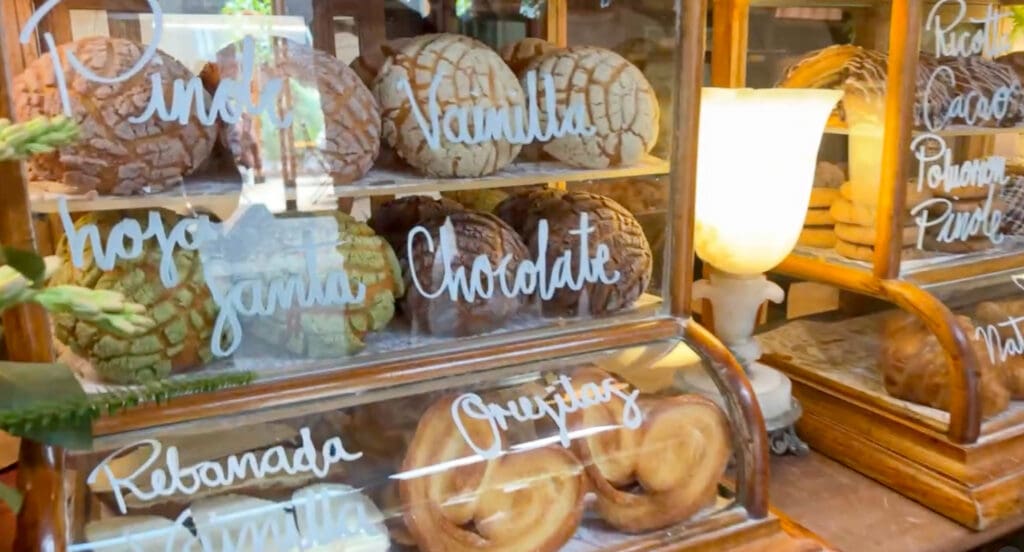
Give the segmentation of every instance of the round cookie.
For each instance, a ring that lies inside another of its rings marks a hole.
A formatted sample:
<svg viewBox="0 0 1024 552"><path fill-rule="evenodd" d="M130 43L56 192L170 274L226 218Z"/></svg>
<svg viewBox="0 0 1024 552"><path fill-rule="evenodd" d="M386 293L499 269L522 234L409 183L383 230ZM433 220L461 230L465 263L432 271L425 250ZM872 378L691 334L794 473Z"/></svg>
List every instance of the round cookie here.
<svg viewBox="0 0 1024 552"><path fill-rule="evenodd" d="M836 252L842 256L852 259L867 262L872 262L874 254L874 247L850 243L840 239L836 243L835 248ZM901 255L902 259L906 260L918 258L922 256L922 252L912 247L902 248Z"/></svg>
<svg viewBox="0 0 1024 552"><path fill-rule="evenodd" d="M829 208L840 196L839 191L833 188L812 188L809 203L809 208Z"/></svg>
<svg viewBox="0 0 1024 552"><path fill-rule="evenodd" d="M837 223L835 226L835 233L838 238L853 244L866 245L872 246L877 243L877 228L873 225L869 226L855 225L844 223ZM914 245L916 242L918 234L918 229L914 226L903 227L901 241L903 247Z"/></svg>
<svg viewBox="0 0 1024 552"><path fill-rule="evenodd" d="M518 41L507 44L502 48L500 55L510 68L517 76L522 77L529 66L540 58L559 49L558 47L543 39L531 37L527 37Z"/></svg>
<svg viewBox="0 0 1024 552"><path fill-rule="evenodd" d="M988 237L973 237L967 240L956 240L952 242L941 241L933 236L929 235L925 237L924 246L924 250L936 251L945 253L960 254L984 251L988 250L996 246Z"/></svg>
<svg viewBox="0 0 1024 552"><path fill-rule="evenodd" d="M435 34L422 36L408 43L386 61L376 81L374 91L379 101L383 121L382 132L386 141L406 163L428 176L441 177L477 177L494 173L509 164L521 150L521 146L511 142L504 132L475 128L476 114L507 113L513 130L525 124L526 98L517 78L497 53L479 41L455 34ZM437 111L438 125L431 121L431 106ZM495 117L484 117L484 121L493 121ZM461 119L467 122L464 126L456 122Z"/></svg>
<svg viewBox="0 0 1024 552"><path fill-rule="evenodd" d="M805 215L804 226L827 226L834 225L836 221L832 216L827 208L810 208Z"/></svg>
<svg viewBox="0 0 1024 552"><path fill-rule="evenodd" d="M983 200L988 196L989 190L989 186L966 186L947 191L942 187L935 189L934 194L937 196L957 200Z"/></svg>
<svg viewBox="0 0 1024 552"><path fill-rule="evenodd" d="M920 203L933 197L933 192L926 187L919 190L914 180L910 180L905 189L906 193L904 208L908 211ZM846 181L840 188L840 193L842 197L848 200L852 200L852 184ZM867 204L873 208L877 208L877 203Z"/></svg>
<svg viewBox="0 0 1024 552"><path fill-rule="evenodd" d="M847 199L840 197L834 202L829 210L830 215L838 222L855 225L864 226L870 226L874 225L877 219L877 209L869 205L857 204L853 203ZM909 225L914 224L914 218L908 214L903 217L903 221L905 225Z"/></svg>
<svg viewBox="0 0 1024 552"><path fill-rule="evenodd" d="M797 243L802 246L826 248L834 246L837 240L837 236L832 227L823 227L819 228L811 227L806 227L801 232Z"/></svg>
<svg viewBox="0 0 1024 552"><path fill-rule="evenodd" d="M652 150L658 139L660 108L657 97L643 73L620 55L610 50L593 47L581 47L552 52L531 63L522 79L523 88L528 90L530 74L535 73L538 102L543 102L548 92L549 83L553 85L558 120L565 126L566 119L576 122L575 130L547 141L542 150L561 162L577 167L595 169L638 164ZM547 129L549 122L548 109L539 109L539 129Z"/></svg>

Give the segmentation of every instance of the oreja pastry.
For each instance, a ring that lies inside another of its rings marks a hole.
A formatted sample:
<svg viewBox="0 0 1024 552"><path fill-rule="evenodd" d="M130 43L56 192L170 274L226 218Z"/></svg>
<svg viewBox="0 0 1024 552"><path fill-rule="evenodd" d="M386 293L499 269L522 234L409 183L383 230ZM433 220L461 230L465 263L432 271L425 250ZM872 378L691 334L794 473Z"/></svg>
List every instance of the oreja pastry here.
<svg viewBox="0 0 1024 552"><path fill-rule="evenodd" d="M13 109L16 120L27 121L39 116L56 116L64 113L60 87L65 82L73 119L78 123L81 138L55 152L34 155L28 163L29 179L36 181L56 181L59 187L48 191L75 194L129 195L158 192L180 184L184 176L197 170L210 156L216 139L217 125L203 125L194 112L184 121L164 120L154 114L144 122L132 123L129 119L143 115L153 93L151 78L159 78L164 85L164 98L169 101L172 82L188 82L194 75L181 63L160 51L136 73L124 80L114 83L96 82L70 66L68 55L73 54L87 69L104 78L127 74L143 55L145 46L120 38L90 37L58 46L60 67L54 68L51 55L39 55L12 83ZM203 105L210 106L210 96L202 94Z"/></svg>
<svg viewBox="0 0 1024 552"><path fill-rule="evenodd" d="M524 90L530 88L529 78L535 74L538 103L549 94L549 82L554 88L557 115L560 122L568 120L577 122L576 130L544 142L543 151L561 162L577 167L597 169L638 164L653 149L658 139L660 107L652 87L642 72L617 53L602 48L582 47L551 52L530 64L521 78ZM550 114L543 107L539 112L539 129L548 128Z"/></svg>
<svg viewBox="0 0 1024 552"><path fill-rule="evenodd" d="M558 50L558 47L543 39L531 37L527 37L515 42L507 44L502 48L500 53L502 58L510 68L518 77L522 77L524 73L530 65L545 55Z"/></svg>
<svg viewBox="0 0 1024 552"><path fill-rule="evenodd" d="M839 196L839 190L832 188L816 188L811 189L811 194L808 206L810 208L829 208Z"/></svg>
<svg viewBox="0 0 1024 552"><path fill-rule="evenodd" d="M878 243L877 236L877 227L873 225L869 226L865 226L842 223L835 224L835 234L838 238L850 243L855 244L873 246ZM902 247L908 247L916 244L918 236L918 228L914 226L908 226L903 228L900 237Z"/></svg>
<svg viewBox="0 0 1024 552"><path fill-rule="evenodd" d="M828 248L833 247L836 243L837 235L833 227L806 227L801 230L797 244L810 247Z"/></svg>
<svg viewBox="0 0 1024 552"><path fill-rule="evenodd" d="M208 64L203 71L203 80L209 90L214 90L224 79L245 80L244 70L253 70L256 83L277 79L290 89L294 106L289 113L292 119L287 129L295 142L311 142L317 144L317 148L292 148L290 155L295 156L298 166L314 165L318 174L330 174L336 184L347 184L359 179L369 171L379 152L381 131L380 114L375 98L355 72L333 56L283 37L257 40L247 36L243 41L226 46L217 53L215 62ZM274 156L262 151L271 144L277 147L282 126L263 122L261 118L243 112L237 124L224 125L224 139L238 164L262 172L264 157ZM270 50L266 56L258 56L255 68L245 68L246 49L258 47ZM256 89L251 92L258 99L262 90Z"/></svg>
<svg viewBox="0 0 1024 552"><path fill-rule="evenodd" d="M936 337L917 318L905 313L901 313L886 320L883 330L879 366L883 376L886 390L894 397L948 411L950 398L950 387L947 352L940 346ZM1006 409L1010 398L1003 369L991 363L983 340L976 336L974 327L969 318L959 315L956 322L963 330L970 341L978 362L982 413L988 418Z"/></svg>
<svg viewBox="0 0 1024 552"><path fill-rule="evenodd" d="M480 418L462 416L458 429L453 418L452 398L436 402L421 418L402 465L402 472L408 474L427 470L416 477L401 478L399 487L406 525L422 552L460 552L528 550L532 552L555 552L571 539L582 519L587 486L583 466L570 451L558 445L507 453L492 460L483 459L466 442L470 440L483 451L495 445L505 449L503 435L494 433L489 423ZM450 466L444 470L430 469L440 465Z"/></svg>
<svg viewBox="0 0 1024 552"><path fill-rule="evenodd" d="M704 397L689 395L640 399L642 422L639 428L629 429L624 422L628 417L625 400L617 398L570 413L570 428L580 431L603 427L601 432L583 432L584 436L573 441L573 448L584 465L596 492L598 514L611 526L622 531L636 533L668 527L687 519L713 502L731 454L731 440L728 420L718 406ZM586 388L598 389L610 375L600 370L587 368L575 371L572 376L574 390L580 397L588 392Z"/></svg>
<svg viewBox="0 0 1024 552"><path fill-rule="evenodd" d="M823 226L830 226L834 225L836 221L830 213L829 208L810 208L805 215L804 227Z"/></svg>
<svg viewBox="0 0 1024 552"><path fill-rule="evenodd" d="M529 251L520 238L510 227L493 214L462 211L421 221L417 226L426 232L409 236L411 255L401 261L407 290L402 309L411 322L413 332L445 336L468 336L499 329L522 308L528 297L522 294L506 295L498 282L474 270L483 256L494 270L504 270L504 280L511 286L521 263L529 258ZM447 290L434 297L428 296L443 288L447 274L464 271L468 278L482 278L483 289L491 291L489 296L474 292L470 296L459 287L454 298ZM445 243L450 243L450 250L442 254Z"/></svg>
<svg viewBox="0 0 1024 552"><path fill-rule="evenodd" d="M176 284L166 288L161 279L162 250L155 240L147 240L140 244L141 255L133 259L120 259L111 267L99 266L92 245L85 245L80 267L75 267L66 232L57 246L57 255L64 261L47 286L77 285L96 290L111 290L123 293L126 300L142 304L156 325L144 334L127 337L70 314L53 314L56 337L76 354L88 361L98 377L106 382L128 384L153 381L197 369L212 359L211 336L218 310L204 276L198 251L177 247L171 255L178 274ZM151 214L158 215L164 229L172 229L181 218L169 211L97 211L83 216L75 222L77 230L93 224L104 243L116 226L130 220L145 229Z"/></svg>
<svg viewBox="0 0 1024 552"><path fill-rule="evenodd" d="M476 112L486 121L485 112L506 114L511 129L524 128L526 113L526 96L515 75L495 52L481 42L461 35L438 34L421 36L412 40L387 60L376 81L374 89L382 111L384 139L404 161L425 175L439 177L476 177L494 173L510 163L520 151L521 144L512 143L499 129L475 128ZM442 121L464 121L465 133L451 122L444 125L453 127L444 132L440 126ZM431 119L432 109L438 114Z"/></svg>
<svg viewBox="0 0 1024 552"><path fill-rule="evenodd" d="M185 526L176 524L166 518L155 516L115 516L87 523L85 527L85 535L88 542L95 545L97 550L116 552L161 552L167 550L191 550L199 548L197 540Z"/></svg>

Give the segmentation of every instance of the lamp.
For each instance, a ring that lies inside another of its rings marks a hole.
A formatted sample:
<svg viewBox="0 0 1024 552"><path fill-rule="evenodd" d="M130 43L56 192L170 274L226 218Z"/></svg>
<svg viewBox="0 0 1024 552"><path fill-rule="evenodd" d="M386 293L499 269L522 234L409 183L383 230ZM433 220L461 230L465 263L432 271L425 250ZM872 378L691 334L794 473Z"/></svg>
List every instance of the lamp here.
<svg viewBox="0 0 1024 552"><path fill-rule="evenodd" d="M695 250L712 269L709 279L695 282L693 298L710 300L714 311L714 332L744 366L767 422L789 418L787 427L800 415L791 396L791 383L785 375L757 361L762 351L753 336L758 310L764 301L782 302L785 292L763 274L779 264L796 245L805 217L814 178L818 150L826 121L843 92L830 90L770 89L765 90L706 88L702 91L697 167ZM718 394L715 386L704 372L687 374L686 383L709 395Z"/></svg>

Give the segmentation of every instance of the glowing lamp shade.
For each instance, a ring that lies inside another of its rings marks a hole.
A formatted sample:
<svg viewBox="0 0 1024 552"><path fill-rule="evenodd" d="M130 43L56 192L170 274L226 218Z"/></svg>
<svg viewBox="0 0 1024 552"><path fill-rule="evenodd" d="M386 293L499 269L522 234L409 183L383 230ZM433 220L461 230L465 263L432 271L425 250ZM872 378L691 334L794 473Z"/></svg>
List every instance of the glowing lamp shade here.
<svg viewBox="0 0 1024 552"><path fill-rule="evenodd" d="M740 275L760 274L778 265L795 246L804 221L814 178L817 154L825 124L842 91L828 90L782 89L735 89L705 88L702 93L698 153L695 243L696 252L703 260L723 272Z"/></svg>

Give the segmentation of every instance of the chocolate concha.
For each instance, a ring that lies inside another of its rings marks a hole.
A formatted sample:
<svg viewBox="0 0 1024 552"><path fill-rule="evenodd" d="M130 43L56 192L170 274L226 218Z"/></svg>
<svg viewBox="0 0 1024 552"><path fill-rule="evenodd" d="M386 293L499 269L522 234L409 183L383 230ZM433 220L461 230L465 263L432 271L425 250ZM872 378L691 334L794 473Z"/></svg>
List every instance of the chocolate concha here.
<svg viewBox="0 0 1024 552"><path fill-rule="evenodd" d="M447 198L435 199L428 196L417 195L398 198L389 201L382 205L373 215L368 222L369 226L389 243L400 259L405 258L407 251L407 238L410 231L416 226L434 218L447 216L452 213L464 210L463 206L457 202Z"/></svg>
<svg viewBox="0 0 1024 552"><path fill-rule="evenodd" d="M156 192L179 185L184 176L198 169L209 157L216 139L217 128L200 123L193 110L184 125L177 120L164 121L154 114L144 122L134 123L129 120L144 114L153 94L151 77L159 75L164 103L171 105L176 80L187 82L195 76L181 63L159 50L137 73L120 82L109 84L91 81L69 64L69 52L96 76L110 78L128 73L143 55L145 47L129 40L101 37L91 37L62 45L57 50L61 63L59 70L66 82L72 114L80 129L80 140L55 152L35 155L28 164L29 178L36 181L58 181L60 190L73 194L129 195ZM39 116L56 116L64 113L52 57L43 54L32 62L12 83L15 117L22 122ZM205 96L205 105L210 106L210 97Z"/></svg>
<svg viewBox="0 0 1024 552"><path fill-rule="evenodd" d="M495 52L482 43L462 35L437 34L423 36L413 40L388 60L377 79L374 89L382 110L384 138L407 164L428 176L443 177L477 177L494 173L509 164L521 150L521 145L510 143L504 135L497 138L489 131L481 142L473 144L450 140L441 129L446 110L455 106L465 110L469 137L474 139L486 129L475 129L473 113L479 109L489 114L492 109L507 113L513 130L525 120L525 95L516 77ZM436 136L431 119L430 90L435 77L439 78L434 107L438 110ZM432 136L436 137L436 142L427 139Z"/></svg>
<svg viewBox="0 0 1024 552"><path fill-rule="evenodd" d="M91 244L84 248L80 266L74 266L67 236L58 243L57 254L64 262L48 282L48 286L74 285L96 290L109 290L122 293L127 300L146 306L146 314L157 323L143 335L121 335L69 314L58 314L53 317L56 337L76 354L90 362L94 372L106 383L131 384L154 381L199 368L213 358L210 340L218 310L207 285L198 252L176 248L172 256L178 277L176 284L169 288L164 286L160 277L162 252L154 239L143 242L140 256L134 259L120 259L109 269L97 265ZM141 228L146 228L150 213L146 211L102 211L87 214L76 221L76 228L95 224L104 244L117 223L133 219ZM158 211L163 228L169 231L182 219L169 211Z"/></svg>
<svg viewBox="0 0 1024 552"><path fill-rule="evenodd" d="M445 276L444 267L434 265L440 260L441 233L443 225L450 223L454 238L456 251L448 269L452 272L463 268L468 278L473 278L473 265L479 256L486 256L491 266L496 269L501 266L505 256L509 256L509 262L504 264L504 276L509 288L513 285L518 267L528 256L528 250L518 235L506 224L492 214L463 211L426 221L422 226L428 230L434 245L433 251L429 250L427 240L422 237L414 240L412 258L403 261L403 272L407 289L403 310L409 318L414 332L443 336L465 336L483 333L502 328L525 304L527 297L518 293L510 298L503 294L496 278L490 298L476 296L471 302L461 291L454 302L447 291L435 298L425 297L424 292L433 293L442 288ZM485 277L483 289L489 289ZM413 272L419 283L419 288L413 278Z"/></svg>
<svg viewBox="0 0 1024 552"><path fill-rule="evenodd" d="M336 232L331 224L331 236L315 236L316 243L324 243L328 238L337 241L338 262L318 258L317 266L321 273L344 270L353 296L359 296L359 285L364 286L363 298L359 303L333 306L316 305L279 310L272 315L252 317L246 328L255 337L303 358L333 358L357 353L365 347L365 338L369 333L384 329L394 316L396 303L404 291L400 265L391 247L368 226L341 212L290 212L276 216L280 218L333 217L336 223ZM259 271L268 278L278 274L296 274L307 258L303 251L290 256L281 251L301 251L298 243L286 244L267 235L266 240L281 249L272 253ZM290 240L301 239L300 232L288 232Z"/></svg>
<svg viewBox="0 0 1024 552"><path fill-rule="evenodd" d="M543 39L531 37L527 37L518 41L507 44L501 50L501 57L517 76L521 77L530 65L545 55L558 50L558 47Z"/></svg>
<svg viewBox="0 0 1024 552"><path fill-rule="evenodd" d="M539 254L539 224L542 219L547 221L549 229L546 257L549 275L558 258L571 251L573 272L578 272L580 264L579 254L580 236L569 232L579 229L582 214L588 214L588 224L595 229L588 237L589 257L594 258L600 244L608 247L610 259L603 268L609 277L619 274L616 283L586 282L579 291L564 287L555 290L552 298L542 302L545 315L558 316L599 315L617 311L630 306L644 293L652 278L653 257L649 243L640 224L632 214L616 202L606 197L584 192L563 192L556 195L543 196L531 207L522 235L533 257Z"/></svg>
<svg viewBox="0 0 1024 552"><path fill-rule="evenodd" d="M256 61L254 72L253 102L257 103L264 85L273 78L285 81L284 91L290 91L292 123L287 129L295 143L314 143L316 147L295 147L293 151L302 172L331 175L335 184L347 184L358 180L369 171L380 150L380 113L375 98L356 73L335 57L283 37L274 37L270 40L255 40ZM222 139L239 165L261 171L266 143L279 144L278 129L247 113L235 124L224 125ZM241 79L243 46L242 41L226 46L217 53L216 61L204 67L203 80L208 90L214 90L223 78ZM269 133L275 134L271 141L263 138ZM263 56L264 45L268 52Z"/></svg>
<svg viewBox="0 0 1024 552"><path fill-rule="evenodd" d="M494 208L493 213L516 231L520 235L524 234L527 221L536 204L546 198L559 198L563 192L548 188L539 189L525 189L517 191L503 200Z"/></svg>
<svg viewBox="0 0 1024 552"><path fill-rule="evenodd" d="M530 65L522 80L525 89L527 75L536 72L540 129L547 129L549 115L543 107L547 86L544 77L551 76L555 90L556 112L560 123L566 119L571 109L582 113L581 127L575 132L551 140L544 144L543 151L561 162L577 167L595 169L639 164L654 147L658 139L660 110L658 99L643 73L620 55L610 50L593 47L582 47L553 52L540 58Z"/></svg>

